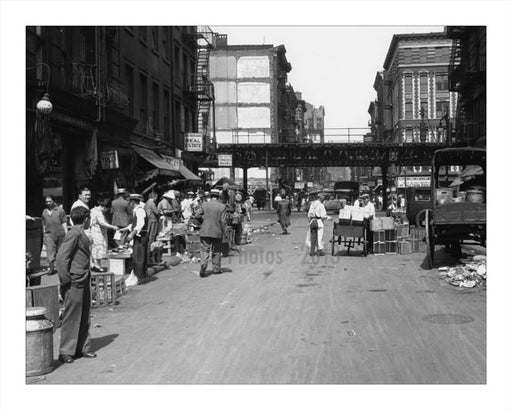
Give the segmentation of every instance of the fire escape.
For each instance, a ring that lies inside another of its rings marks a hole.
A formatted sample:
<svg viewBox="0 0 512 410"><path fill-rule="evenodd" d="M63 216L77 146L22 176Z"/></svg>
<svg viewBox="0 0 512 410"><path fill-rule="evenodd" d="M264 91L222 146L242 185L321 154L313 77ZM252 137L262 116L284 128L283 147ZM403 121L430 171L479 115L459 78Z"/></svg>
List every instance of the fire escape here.
<svg viewBox="0 0 512 410"><path fill-rule="evenodd" d="M463 49L463 27L452 27L452 34L453 44L450 58L449 69L449 90L451 91L460 92L463 80L464 72ZM460 99L458 103L455 118L455 131L454 136L456 141L460 141L464 139L465 129L465 114L464 105Z"/></svg>
<svg viewBox="0 0 512 410"><path fill-rule="evenodd" d="M215 48L215 33L207 26L197 26L196 32L189 35L191 40L195 41L197 52L197 60L195 72L192 76L187 92L191 96L197 101L197 132L202 134L205 142L205 151L208 152L214 151L215 147L215 114L213 109L212 124L210 128L209 121L213 103L214 105L214 87L209 77L209 61L210 51ZM210 129L212 131L212 135L210 139Z"/></svg>
<svg viewBox="0 0 512 410"><path fill-rule="evenodd" d="M449 87L450 91L456 91L459 95L459 100L457 106L457 111L455 121L455 142L468 145L474 144L478 138L485 134L485 113L481 119L478 115L476 104L482 93L485 95L485 60L481 61L480 51L477 45L470 44L469 31L472 28L456 26L452 26L448 28L448 37L454 40L449 68ZM473 47L472 57L470 51L467 47Z"/></svg>

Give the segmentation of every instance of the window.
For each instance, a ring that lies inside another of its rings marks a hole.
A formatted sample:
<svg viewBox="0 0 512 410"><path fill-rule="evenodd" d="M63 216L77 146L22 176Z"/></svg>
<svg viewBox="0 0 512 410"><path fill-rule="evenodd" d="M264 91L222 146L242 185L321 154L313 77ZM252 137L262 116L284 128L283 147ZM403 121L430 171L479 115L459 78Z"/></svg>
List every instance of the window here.
<svg viewBox="0 0 512 410"><path fill-rule="evenodd" d="M440 101L436 102L436 118L442 118L445 114L449 112L449 102L447 101Z"/></svg>
<svg viewBox="0 0 512 410"><path fill-rule="evenodd" d="M421 74L420 77L420 98L427 98L428 96L428 75L426 74Z"/></svg>
<svg viewBox="0 0 512 410"><path fill-rule="evenodd" d="M413 90L412 85L412 75L406 75L405 78L405 93L412 93Z"/></svg>
<svg viewBox="0 0 512 410"><path fill-rule="evenodd" d="M163 45L163 51L164 59L169 60L170 58L169 39L169 28L168 26L164 26L163 29L163 37L162 41Z"/></svg>
<svg viewBox="0 0 512 410"><path fill-rule="evenodd" d="M190 111L189 108L185 107L184 111L185 121L185 125L184 129L186 133L190 132L192 131L190 127L191 123L190 115Z"/></svg>
<svg viewBox="0 0 512 410"><path fill-rule="evenodd" d="M188 56L185 54L183 54L183 63L184 71L183 69L184 81L184 86L188 88L189 84L191 79L189 73L187 73L187 69L189 66L188 60Z"/></svg>
<svg viewBox="0 0 512 410"><path fill-rule="evenodd" d="M134 71L132 67L126 64L125 67L125 82L127 91L127 95L129 100L128 111L129 116L133 117L134 113Z"/></svg>
<svg viewBox="0 0 512 410"><path fill-rule="evenodd" d="M175 46L174 49L174 62L173 60L174 68L175 79L176 81L179 77L179 73L181 72L180 61L180 48L177 46Z"/></svg>
<svg viewBox="0 0 512 410"><path fill-rule="evenodd" d="M436 74L436 90L439 91L448 91L448 75L444 73L442 74Z"/></svg>
<svg viewBox="0 0 512 410"><path fill-rule="evenodd" d="M147 27L143 26L142 26L140 27L139 28L139 37L140 41L145 42L143 43L147 42Z"/></svg>
<svg viewBox="0 0 512 410"><path fill-rule="evenodd" d="M411 143L412 141L413 143L413 131L411 127L407 127L405 130L405 142Z"/></svg>
<svg viewBox="0 0 512 410"><path fill-rule="evenodd" d="M164 131L163 129L165 139L168 141L170 136L170 122L169 120L170 106L169 91L164 89L163 95L164 101L164 112L163 121Z"/></svg>
<svg viewBox="0 0 512 410"><path fill-rule="evenodd" d="M159 86L157 83L153 83L153 110L152 115L153 129L158 130L159 130L159 114L160 116L159 107Z"/></svg>
<svg viewBox="0 0 512 410"><path fill-rule="evenodd" d="M421 113L423 113L424 118L428 118L428 102L426 101L421 101L420 104L420 119L421 117Z"/></svg>
<svg viewBox="0 0 512 410"><path fill-rule="evenodd" d="M140 103L139 120L142 125L142 129L146 130L147 124L147 107L148 103L147 86L147 77L141 74L140 77Z"/></svg>
<svg viewBox="0 0 512 410"><path fill-rule="evenodd" d="M412 119L413 117L412 102L406 102L405 105L405 119Z"/></svg>
<svg viewBox="0 0 512 410"><path fill-rule="evenodd" d="M152 27L151 31L152 33L152 49L158 52L159 51L158 32L158 27Z"/></svg>

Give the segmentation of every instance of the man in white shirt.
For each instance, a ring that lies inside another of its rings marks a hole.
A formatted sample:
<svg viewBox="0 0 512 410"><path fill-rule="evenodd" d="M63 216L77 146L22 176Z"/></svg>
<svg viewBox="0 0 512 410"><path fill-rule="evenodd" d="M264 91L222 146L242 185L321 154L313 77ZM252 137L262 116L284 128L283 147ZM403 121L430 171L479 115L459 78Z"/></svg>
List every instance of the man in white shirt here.
<svg viewBox="0 0 512 410"><path fill-rule="evenodd" d="M368 242L367 245L368 251L371 252L373 251L373 232L369 228L370 221L375 217L375 208L374 204L370 200L369 194L363 194L362 199L363 203L362 208L365 213L365 218L366 223L365 227L366 231L366 237Z"/></svg>
<svg viewBox="0 0 512 410"><path fill-rule="evenodd" d="M147 256L148 238L147 231L148 225L146 212L142 203L143 198L142 195L136 194L131 194L129 197L130 204L133 209L133 219L132 224L120 230L120 232L127 231L131 231L126 240L129 243L133 238L133 248L132 252L133 268L135 274L140 282L145 280L147 264Z"/></svg>
<svg viewBox="0 0 512 410"><path fill-rule="evenodd" d="M324 256L323 244L324 220L330 220L331 218L327 215L325 207L323 204L325 197L318 198L317 196L311 203L308 212L308 218L310 222L310 229L311 243L310 256Z"/></svg>
<svg viewBox="0 0 512 410"><path fill-rule="evenodd" d="M91 190L87 187L82 187L78 195L78 199L72 204L71 209L73 209L78 206L81 206L86 208L89 209L89 205L88 205L91 198Z"/></svg>

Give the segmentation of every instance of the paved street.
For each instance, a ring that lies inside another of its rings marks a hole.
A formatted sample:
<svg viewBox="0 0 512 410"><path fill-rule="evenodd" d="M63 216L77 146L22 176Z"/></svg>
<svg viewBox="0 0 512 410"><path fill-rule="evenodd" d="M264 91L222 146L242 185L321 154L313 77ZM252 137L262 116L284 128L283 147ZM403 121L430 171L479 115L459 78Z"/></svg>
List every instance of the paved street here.
<svg viewBox="0 0 512 410"><path fill-rule="evenodd" d="M80 359L69 365L61 365L39 383L108 384L152 383L167 384L371 384L375 383L434 384L440 383L459 384L486 383L486 288L461 289L452 287L439 278L437 269L422 270L423 254L374 256L362 257L356 249L346 256L309 257L304 242L307 224L305 214L293 212L291 235L281 236L278 224L254 235L252 244L242 246L228 258L222 258L223 267L233 269L222 274L199 278L199 264L182 264L157 274L151 282L130 289L114 308L93 309L91 333L96 359ZM255 220L261 225L275 221L274 213L256 213ZM332 232L332 222L328 222L324 239L328 240ZM59 330L55 334L55 358L58 354ZM439 248L441 263L450 262Z"/></svg>

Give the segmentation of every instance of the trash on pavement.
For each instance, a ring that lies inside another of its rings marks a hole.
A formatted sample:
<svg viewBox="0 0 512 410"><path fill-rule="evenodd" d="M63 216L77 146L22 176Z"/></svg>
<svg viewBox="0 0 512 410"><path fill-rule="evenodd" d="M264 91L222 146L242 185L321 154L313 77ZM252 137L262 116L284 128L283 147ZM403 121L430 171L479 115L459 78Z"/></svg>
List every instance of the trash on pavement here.
<svg viewBox="0 0 512 410"><path fill-rule="evenodd" d="M99 328L103 326L102 325L98 323L96 323L92 326L95 328Z"/></svg>
<svg viewBox="0 0 512 410"><path fill-rule="evenodd" d="M125 285L128 287L136 286L138 283L138 279L133 270L131 270L130 274L128 277L125 281Z"/></svg>
<svg viewBox="0 0 512 410"><path fill-rule="evenodd" d="M439 275L446 277L443 279L448 283L453 286L467 288L472 288L484 283L486 280L486 257L483 255L475 255L461 260L462 264L458 264L457 266L448 268L449 267L438 267Z"/></svg>

